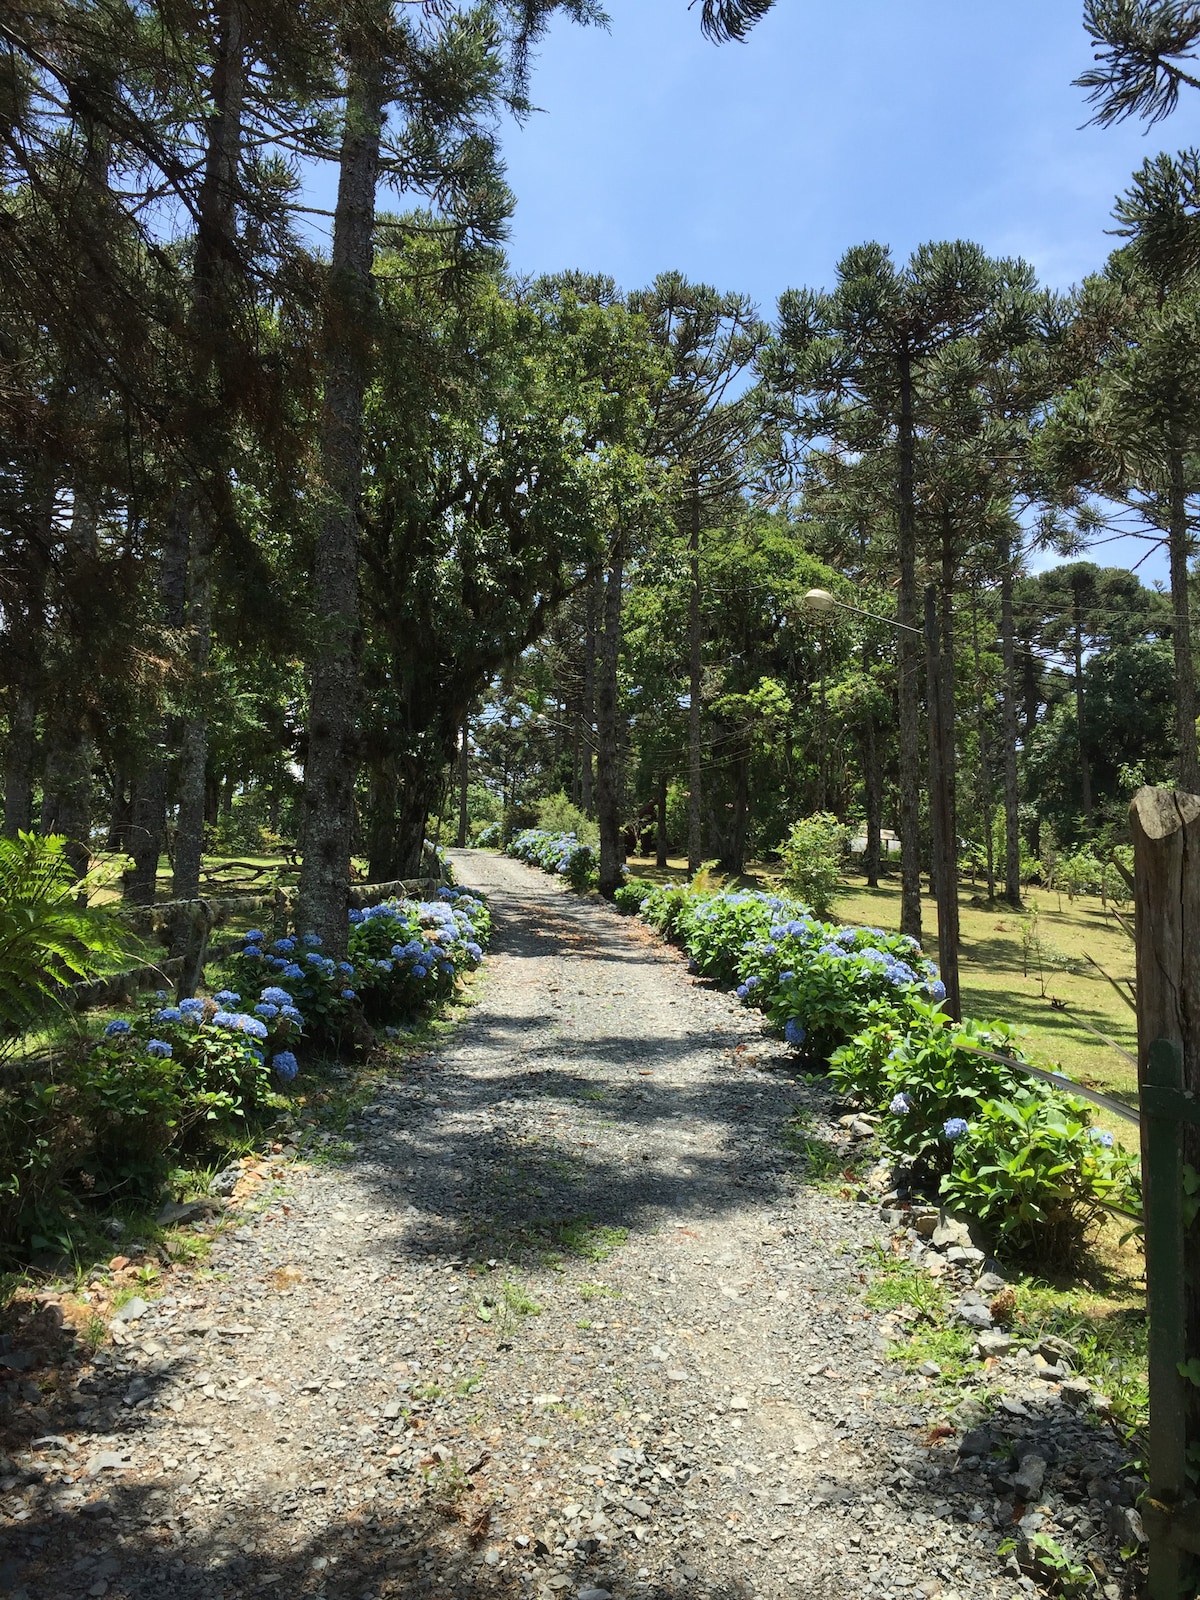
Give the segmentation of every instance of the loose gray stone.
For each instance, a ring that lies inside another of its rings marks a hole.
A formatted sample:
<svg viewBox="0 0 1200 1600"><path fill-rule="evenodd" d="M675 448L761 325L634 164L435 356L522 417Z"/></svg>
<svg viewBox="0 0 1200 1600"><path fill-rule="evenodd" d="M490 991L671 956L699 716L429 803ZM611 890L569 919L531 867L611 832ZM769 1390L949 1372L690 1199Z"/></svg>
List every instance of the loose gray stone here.
<svg viewBox="0 0 1200 1600"><path fill-rule="evenodd" d="M113 1321L124 1324L139 1320L150 1308L149 1302L142 1298L135 1296L128 1301L114 1314Z"/></svg>
<svg viewBox="0 0 1200 1600"><path fill-rule="evenodd" d="M985 1330L980 1334L977 1344L981 1356L985 1358L1006 1355L1011 1348L1013 1342L1011 1336L1004 1332Z"/></svg>
<svg viewBox="0 0 1200 1600"><path fill-rule="evenodd" d="M1041 1492L1048 1464L1044 1458L1030 1453L1023 1459L1018 1470L1012 1477L1013 1486L1026 1501L1037 1499Z"/></svg>

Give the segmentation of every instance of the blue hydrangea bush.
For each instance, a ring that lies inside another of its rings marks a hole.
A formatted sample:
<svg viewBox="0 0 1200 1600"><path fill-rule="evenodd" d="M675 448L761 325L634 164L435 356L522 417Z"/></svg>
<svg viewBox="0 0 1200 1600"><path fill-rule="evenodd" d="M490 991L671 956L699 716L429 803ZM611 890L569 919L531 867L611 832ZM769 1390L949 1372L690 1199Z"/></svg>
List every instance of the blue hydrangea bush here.
<svg viewBox="0 0 1200 1600"><path fill-rule="evenodd" d="M599 857L596 847L581 842L574 832L556 833L536 828L527 828L515 834L507 848L508 854L528 864L537 866L548 873L563 877L572 889L581 892L597 887L599 875Z"/></svg>
<svg viewBox="0 0 1200 1600"><path fill-rule="evenodd" d="M1047 1263L1069 1258L1105 1209L1137 1218L1141 1210L1137 1159L1094 1125L1089 1104L1071 1093L1069 1083L1048 1084L1019 1070L1025 1060L1012 1030L1002 1023L953 1022L942 1009L945 992L935 967L908 936L823 922L798 900L756 891L703 890L672 883L656 888L642 900L641 916L686 950L691 972L733 986L744 1004L763 1010L807 1067L827 1064L834 1086L878 1118L882 1148L910 1171L914 1183L944 1203L982 1219L998 1243Z"/></svg>
<svg viewBox="0 0 1200 1600"><path fill-rule="evenodd" d="M905 1019L877 1020L832 1055L832 1080L863 1107L879 1113L881 1145L910 1169L915 1180L947 1206L981 1219L995 1243L1046 1264L1062 1263L1078 1252L1091 1229L1107 1209L1136 1220L1142 1204L1137 1156L1116 1145L1111 1134L1094 1126L1090 1104L1071 1093L1066 1077L1057 1085L1033 1078L1019 1069L1025 1059L1012 1030L1002 1023L954 1022L937 1007L916 1002Z"/></svg>

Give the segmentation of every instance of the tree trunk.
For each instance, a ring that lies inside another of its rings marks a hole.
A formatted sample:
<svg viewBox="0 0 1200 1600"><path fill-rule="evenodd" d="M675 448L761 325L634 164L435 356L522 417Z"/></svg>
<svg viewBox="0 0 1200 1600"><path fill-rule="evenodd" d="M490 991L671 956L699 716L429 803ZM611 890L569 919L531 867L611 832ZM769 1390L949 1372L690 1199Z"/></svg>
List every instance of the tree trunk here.
<svg viewBox="0 0 1200 1600"><path fill-rule="evenodd" d="M1017 752L1018 732L1017 707L1017 684L1013 611L1012 550L1004 554L1001 584L1001 636L1004 670L1003 717L1005 825L1005 898L1014 909L1021 909L1020 826Z"/></svg>
<svg viewBox="0 0 1200 1600"><path fill-rule="evenodd" d="M72 510L61 555L61 588L66 598L57 630L61 660L54 691L46 707L41 832L60 834L66 838L65 853L80 879L87 873L91 860L92 771L95 752L89 724L89 683L94 674L95 642L107 625L109 618L89 603L95 582L100 513L99 496L102 470L94 460L77 459L72 485ZM110 185L111 141L107 130L86 116L80 175L82 225L93 235L80 269L85 291L104 294L107 262L102 246L104 215L111 202ZM98 377L80 375L74 387L78 436L85 440L96 430L104 397ZM82 603L79 614L71 617L75 597ZM104 86L105 93L112 93L111 79Z"/></svg>
<svg viewBox="0 0 1200 1600"><path fill-rule="evenodd" d="M987 881L987 896L989 903L995 899L994 817L992 767L983 684L978 622L977 589L973 587L971 599L971 619L975 682L976 724L979 758L978 804L984 831Z"/></svg>
<svg viewBox="0 0 1200 1600"><path fill-rule="evenodd" d="M619 534L613 545L605 581L597 657L596 690L597 751L596 796L600 838L599 890L610 899L621 882L624 858L621 830L621 801L619 779L618 676L621 634L624 568L624 534Z"/></svg>
<svg viewBox="0 0 1200 1600"><path fill-rule="evenodd" d="M31 486L29 517L17 580L24 605L24 625L10 632L8 644L9 676L9 722L4 761L4 833L11 837L18 831L27 831L33 826L33 798L36 768L37 719L42 697L46 624L47 586L53 538L56 486L54 465L47 454L40 463Z"/></svg>
<svg viewBox="0 0 1200 1600"><path fill-rule="evenodd" d="M735 756L733 763L733 794L732 809L722 865L723 870L736 877L740 877L745 871L745 856L749 817L750 797L749 793L751 754L748 748Z"/></svg>
<svg viewBox="0 0 1200 1600"><path fill-rule="evenodd" d="M208 492L198 498L188 553L189 706L181 729L173 893L178 900L198 897L204 838L205 782L208 743L207 678L211 649L212 607L211 560L218 518L227 504L230 411L219 380L229 358L233 327L231 290L247 64L242 0L226 0L221 9L211 91L213 111L208 121L204 176L200 191L191 325L196 345L194 367L198 392L215 394L205 421Z"/></svg>
<svg viewBox="0 0 1200 1600"><path fill-rule="evenodd" d="M1200 1587L1200 1562L1164 1535L1159 1507L1184 1512L1195 1493L1189 1481L1192 1457L1200 1444L1200 1390L1183 1375L1184 1363L1200 1349L1200 1236L1194 1222L1186 1226L1185 1175L1200 1168L1200 1129L1190 1120L1180 1090L1194 1103L1200 1088L1200 796L1145 787L1136 793L1129 812L1134 852L1139 1088L1142 1107L1142 1163L1148 1287L1150 1422L1148 1521L1151 1534L1151 1594L1195 1595Z"/></svg>
<svg viewBox="0 0 1200 1600"><path fill-rule="evenodd" d="M319 448L321 483L314 567L315 627L304 783L304 852L299 891L301 925L322 935L329 953L337 957L345 952L357 761L356 723L361 632L359 610L357 519L361 494L364 399L370 370L375 301L372 279L374 218L385 95L383 63L377 42L364 33L353 36L323 338L325 381Z"/></svg>
<svg viewBox="0 0 1200 1600"><path fill-rule="evenodd" d="M190 711L183 721L179 747L178 804L172 890L175 899L198 899L204 838L208 741L208 720L205 708L205 687L211 648L211 600L210 529L205 518L200 518L189 547L189 621L192 633L190 648Z"/></svg>
<svg viewBox="0 0 1200 1600"><path fill-rule="evenodd" d="M227 0L220 14L210 93L214 109L207 122L204 177L200 189L189 326L191 345L191 405L199 409L199 417L178 418L181 434L198 432L205 486L201 493L198 472L189 471L175 494L167 526L161 585L163 619L168 629L188 629L189 708L176 735L164 723L152 736L148 766L138 780L135 804L134 868L127 881L126 896L135 903L152 903L158 862L165 840L168 787L166 765L173 742L179 748L178 812L173 860L173 892L178 899L197 897L204 828L204 789L207 752L206 675L211 646L211 555L218 509L226 504L229 410L218 379L229 358L231 319L229 281L234 246L246 71L243 10L240 0Z"/></svg>
<svg viewBox="0 0 1200 1600"><path fill-rule="evenodd" d="M124 770L118 769L113 773L109 824L104 849L116 852L127 852L129 844L129 833L132 817L129 780Z"/></svg>
<svg viewBox="0 0 1200 1600"><path fill-rule="evenodd" d="M701 504L698 478L694 474L690 498L689 561L690 571L689 616L688 813L688 835L687 848L689 872L693 874L699 870L703 859L702 817L702 762L701 737L702 657L700 547L701 523Z"/></svg>
<svg viewBox="0 0 1200 1600"><path fill-rule="evenodd" d="M367 875L370 882L390 881L396 877L398 856L395 837L398 795L398 781L395 762L390 755L372 753L365 761L367 772L366 831L365 847L368 860Z"/></svg>
<svg viewBox="0 0 1200 1600"><path fill-rule="evenodd" d="M86 642L77 635L63 641L65 661L54 695L47 706L41 832L62 834L67 841L64 851L80 879L86 874L91 860L92 774L95 750L88 723L89 696L85 686L91 664ZM76 480L68 535L62 557L65 582L77 589L94 573L99 514L93 490L81 477Z"/></svg>
<svg viewBox="0 0 1200 1600"><path fill-rule="evenodd" d="M394 837L393 876L400 878L420 877L423 873L425 841L429 817L439 812L446 789L442 779L442 768L436 759L430 758L400 763L400 786L395 815Z"/></svg>
<svg viewBox="0 0 1200 1600"><path fill-rule="evenodd" d="M878 735L874 717L868 717L864 731L862 747L866 820L866 848L864 863L868 887L878 888L881 863L882 800L882 776L878 754Z"/></svg>
<svg viewBox="0 0 1200 1600"><path fill-rule="evenodd" d="M603 593L603 573L598 570L587 594L586 612L584 689L582 713L583 729L580 804L586 815L595 817L594 753L596 682L596 633L599 608Z"/></svg>
<svg viewBox="0 0 1200 1600"><path fill-rule="evenodd" d="M1195 667L1191 647L1188 562L1190 547L1183 449L1171 451L1170 470L1169 539L1170 579L1174 616L1173 637L1177 747L1177 780L1180 790L1189 793L1200 793L1200 759L1197 748Z"/></svg>
<svg viewBox="0 0 1200 1600"><path fill-rule="evenodd" d="M1094 814L1090 762L1088 752L1085 713L1085 695L1083 683L1083 644L1082 640L1083 622L1080 598L1076 588L1073 595L1073 636L1074 694L1076 709L1078 748L1082 807L1087 831L1092 832Z"/></svg>
<svg viewBox="0 0 1200 1600"><path fill-rule="evenodd" d="M152 904L155 898L158 863L165 847L168 794L167 759L172 742L171 729L162 715L149 729L148 744L133 781L128 849L134 863L125 880L124 898L134 904ZM174 496L165 527L159 589L161 613L165 629L177 632L183 629L186 613L187 582L194 497L190 484L183 486Z"/></svg>
<svg viewBox="0 0 1200 1600"><path fill-rule="evenodd" d="M949 831L947 846L956 884L958 879L956 665L954 631L954 599L957 575L957 558L954 520L951 512L945 511L942 518L940 616L940 657L938 681L941 698L941 724L943 737ZM955 901L955 929L957 938L957 901Z"/></svg>
<svg viewBox="0 0 1200 1600"><path fill-rule="evenodd" d="M930 585L926 588L925 629L929 709L931 856L937 901L939 965L946 992L945 1011L957 1021L961 1016L958 975L959 919L953 781L953 730L946 720L947 697L943 690L943 679L953 668L952 658L948 665L940 641L936 585Z"/></svg>
<svg viewBox="0 0 1200 1600"><path fill-rule="evenodd" d="M463 717L459 769L459 800L456 842L459 848L465 847L468 839L469 820L468 815L469 761L470 719L468 715Z"/></svg>
<svg viewBox="0 0 1200 1600"><path fill-rule="evenodd" d="M669 855L669 845L667 828L668 777L664 774L660 774L658 780L656 803L656 865L659 870L667 870Z"/></svg>
<svg viewBox="0 0 1200 1600"><path fill-rule="evenodd" d="M907 355L901 362L898 431L899 472L898 477L898 550L900 574L896 620L903 626L898 635L898 721L900 772L900 804L899 829L902 851L901 931L919 940L922 932L920 826L921 749L920 732L920 675L921 656L918 621L916 579L915 440L911 361Z"/></svg>

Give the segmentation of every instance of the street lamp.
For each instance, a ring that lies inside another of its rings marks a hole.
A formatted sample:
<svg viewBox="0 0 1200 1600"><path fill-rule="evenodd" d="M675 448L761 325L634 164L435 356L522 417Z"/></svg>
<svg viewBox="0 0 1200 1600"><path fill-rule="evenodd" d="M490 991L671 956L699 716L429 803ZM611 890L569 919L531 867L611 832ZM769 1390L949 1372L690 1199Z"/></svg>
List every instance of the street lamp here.
<svg viewBox="0 0 1200 1600"><path fill-rule="evenodd" d="M926 586L924 631L837 600L830 592L819 588L806 591L802 601L808 609L824 614L835 607L909 633L924 633L926 651L931 790L930 804L934 883L937 908L941 977L946 990L945 1011L956 1021L961 1020L959 969L959 926L957 880L957 855L951 778L950 729L942 692L936 585Z"/></svg>

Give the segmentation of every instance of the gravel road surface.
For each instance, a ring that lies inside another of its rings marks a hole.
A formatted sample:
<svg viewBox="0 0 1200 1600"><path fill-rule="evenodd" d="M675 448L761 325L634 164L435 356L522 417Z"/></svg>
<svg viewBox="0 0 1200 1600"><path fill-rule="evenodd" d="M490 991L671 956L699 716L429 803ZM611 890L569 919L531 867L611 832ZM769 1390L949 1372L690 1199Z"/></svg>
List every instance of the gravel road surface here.
<svg viewBox="0 0 1200 1600"><path fill-rule="evenodd" d="M121 1600L235 1600L239 1597L523 1596L569 1600L686 1597L1011 1600L1034 1589L999 1548L1007 1507L983 1460L966 1463L928 1384L887 1359L879 1318L862 1301L872 1246L891 1247L879 1207L842 1199L811 1181L785 1128L801 1115L810 1134L846 1141L826 1089L799 1081L756 1014L688 974L685 961L642 927L509 859L469 851L457 860L461 880L490 894L497 928L477 1007L449 1045L390 1080L346 1133L352 1149L339 1162L274 1159L253 1212L217 1240L206 1270L170 1275L167 1293L118 1325L118 1340L65 1386L45 1430L7 1462L0 1590L27 1600L106 1595ZM1050 1428L1062 1452L1074 1426L1101 1470L1120 1464L1046 1386L1046 1413L1027 1398L1008 1418L1016 1432ZM1074 1496L1080 1516L1112 1514L1101 1488ZM1119 1594L1116 1566L1096 1593Z"/></svg>

